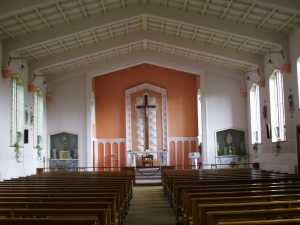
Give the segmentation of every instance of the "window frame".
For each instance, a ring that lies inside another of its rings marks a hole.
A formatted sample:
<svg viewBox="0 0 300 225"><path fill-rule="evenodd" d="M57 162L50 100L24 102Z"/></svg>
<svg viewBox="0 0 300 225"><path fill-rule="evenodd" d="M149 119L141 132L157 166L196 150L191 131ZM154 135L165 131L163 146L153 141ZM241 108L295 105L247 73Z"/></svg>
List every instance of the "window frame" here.
<svg viewBox="0 0 300 225"><path fill-rule="evenodd" d="M298 109L300 109L300 55L297 59L296 63L297 71L297 76L298 90Z"/></svg>
<svg viewBox="0 0 300 225"><path fill-rule="evenodd" d="M24 146L24 128L25 106L25 94L23 82L21 78L19 77L13 77L11 81L11 122L11 126L10 143L11 147L19 148Z"/></svg>
<svg viewBox="0 0 300 225"><path fill-rule="evenodd" d="M251 139L251 143L254 144L260 144L262 143L261 132L261 113L260 94L260 88L259 84L255 83L254 82L251 86L249 93L250 116L250 121Z"/></svg>
<svg viewBox="0 0 300 225"><path fill-rule="evenodd" d="M285 127L286 129L285 112L284 89L284 85L283 76L282 72L278 69L274 69L270 77L269 78L269 94L270 106L271 128L271 139L273 143L286 141L286 134ZM275 88L275 87L277 87L277 92Z"/></svg>
<svg viewBox="0 0 300 225"><path fill-rule="evenodd" d="M203 126L202 122L203 124L202 106L202 96L203 96L200 88L198 88L197 93L197 114L198 130L198 142L199 144L203 142Z"/></svg>
<svg viewBox="0 0 300 225"><path fill-rule="evenodd" d="M34 148L37 148L42 149L42 144L44 136L44 109L45 101L44 94L39 90L38 90L34 92L34 133L33 131L34 137L34 145L33 143Z"/></svg>

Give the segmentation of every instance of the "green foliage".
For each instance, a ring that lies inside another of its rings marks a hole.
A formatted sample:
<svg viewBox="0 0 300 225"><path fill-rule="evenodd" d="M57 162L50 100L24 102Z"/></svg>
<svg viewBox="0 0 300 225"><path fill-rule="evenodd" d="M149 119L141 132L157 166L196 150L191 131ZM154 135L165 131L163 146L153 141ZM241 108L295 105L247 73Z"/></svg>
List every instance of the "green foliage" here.
<svg viewBox="0 0 300 225"><path fill-rule="evenodd" d="M42 145L42 138L39 134L37 137L37 146L34 147L37 149L38 158L41 159L41 154L42 148L41 143Z"/></svg>
<svg viewBox="0 0 300 225"><path fill-rule="evenodd" d="M22 132L17 132L16 135L16 141L14 145L11 147L14 147L15 155L17 163L18 162L20 162L20 150L22 147L20 143L22 139L23 135L22 136Z"/></svg>

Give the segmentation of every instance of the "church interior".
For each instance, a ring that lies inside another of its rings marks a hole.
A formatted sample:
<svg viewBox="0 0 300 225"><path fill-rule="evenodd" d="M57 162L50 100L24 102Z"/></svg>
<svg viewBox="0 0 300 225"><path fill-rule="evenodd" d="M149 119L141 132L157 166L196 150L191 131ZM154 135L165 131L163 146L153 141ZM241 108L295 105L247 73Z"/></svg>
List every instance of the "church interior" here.
<svg viewBox="0 0 300 225"><path fill-rule="evenodd" d="M4 1L0 3L0 225L60 225L64 224L85 225L281 225L300 224L300 0L16 0Z"/></svg>

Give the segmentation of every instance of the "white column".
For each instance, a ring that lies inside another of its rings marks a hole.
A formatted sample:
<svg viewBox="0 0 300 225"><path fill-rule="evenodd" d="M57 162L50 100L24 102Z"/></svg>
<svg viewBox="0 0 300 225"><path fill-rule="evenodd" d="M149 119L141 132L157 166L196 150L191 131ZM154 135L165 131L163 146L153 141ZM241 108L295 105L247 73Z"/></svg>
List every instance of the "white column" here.
<svg viewBox="0 0 300 225"><path fill-rule="evenodd" d="M208 164L210 159L208 157L208 153L207 155L208 150L207 145L208 147L207 138L208 140L207 125L207 114L206 95L206 91L205 78L205 74L203 74L202 76L201 74L200 85L200 89L202 94L201 97L201 106L202 124L202 152L201 158L202 156L202 161L204 164Z"/></svg>
<svg viewBox="0 0 300 225"><path fill-rule="evenodd" d="M193 152L192 151L192 141L187 142L189 143L189 153ZM189 161L191 159L188 159L188 163Z"/></svg>
<svg viewBox="0 0 300 225"><path fill-rule="evenodd" d="M105 168L106 166L106 142L103 142L103 164Z"/></svg>
<svg viewBox="0 0 300 225"><path fill-rule="evenodd" d="M121 147L120 149L121 142L118 142L118 167L121 167Z"/></svg>
<svg viewBox="0 0 300 225"><path fill-rule="evenodd" d="M85 153L82 158L81 162L83 166L92 166L93 162L92 161L92 121L91 114L92 116L91 109L91 101L93 96L92 93L92 81L93 77L89 76L87 76L86 81L86 126L86 140L84 144L86 147L86 151L84 151Z"/></svg>
<svg viewBox="0 0 300 225"><path fill-rule="evenodd" d="M99 149L99 145L98 141L95 140L94 142L95 144L95 148L94 146L95 151L94 155L95 159L95 167L97 167L99 162L98 163L98 159L99 151L98 153Z"/></svg>
<svg viewBox="0 0 300 225"><path fill-rule="evenodd" d="M182 141L182 150L181 148L182 152L181 151L182 159L182 165L184 169L184 167L185 163L184 165L185 161L184 163L185 159L184 161L185 157L185 141Z"/></svg>
<svg viewBox="0 0 300 225"><path fill-rule="evenodd" d="M176 141L174 141L174 143L175 149L174 147L175 155L175 165L177 169L178 155L178 150L177 146L178 142Z"/></svg>
<svg viewBox="0 0 300 225"><path fill-rule="evenodd" d="M113 142L110 142L110 166L108 167L113 167L113 160L112 156L113 148Z"/></svg>

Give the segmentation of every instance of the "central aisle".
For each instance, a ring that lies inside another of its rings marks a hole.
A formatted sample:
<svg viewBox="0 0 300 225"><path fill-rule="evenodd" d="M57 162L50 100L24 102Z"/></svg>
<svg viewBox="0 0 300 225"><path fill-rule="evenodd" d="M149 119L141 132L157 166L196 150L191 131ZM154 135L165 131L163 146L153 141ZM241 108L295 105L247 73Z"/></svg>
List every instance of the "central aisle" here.
<svg viewBox="0 0 300 225"><path fill-rule="evenodd" d="M175 225L176 221L175 216L166 198L163 193L162 186L142 186L140 187L134 187L133 197L125 225Z"/></svg>

